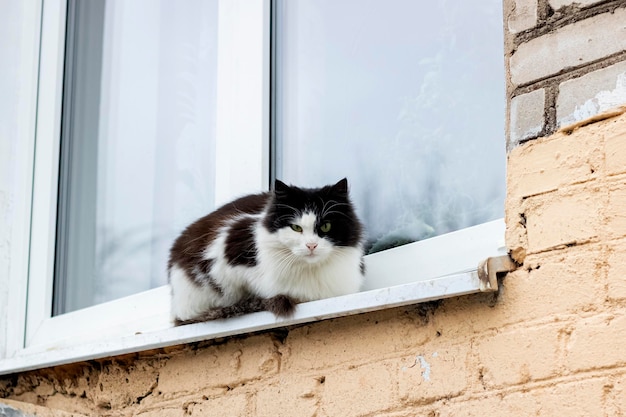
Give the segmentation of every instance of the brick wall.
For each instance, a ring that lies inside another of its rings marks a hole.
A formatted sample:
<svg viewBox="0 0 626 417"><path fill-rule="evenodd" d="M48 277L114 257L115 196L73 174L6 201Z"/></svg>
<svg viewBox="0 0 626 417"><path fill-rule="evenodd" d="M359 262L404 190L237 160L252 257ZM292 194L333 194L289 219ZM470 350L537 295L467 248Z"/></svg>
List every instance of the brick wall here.
<svg viewBox="0 0 626 417"><path fill-rule="evenodd" d="M509 125L506 216L506 244L521 267L506 277L498 296L483 294L315 323L278 331L66 366L0 378L0 397L11 406L44 416L89 415L116 416L380 416L384 417L504 415L618 416L626 414L626 356L623 349L626 333L626 114L598 115L625 102L624 83L626 56L626 6L623 1L505 0L506 60L508 71ZM559 127L584 120L580 125L557 132Z"/></svg>
<svg viewBox="0 0 626 417"><path fill-rule="evenodd" d="M623 0L604 1L582 0L578 1L562 0L505 0L505 21L508 76L507 88L509 111L508 145L509 149L526 140L554 133L558 128L592 116L622 104L626 95L626 5Z"/></svg>

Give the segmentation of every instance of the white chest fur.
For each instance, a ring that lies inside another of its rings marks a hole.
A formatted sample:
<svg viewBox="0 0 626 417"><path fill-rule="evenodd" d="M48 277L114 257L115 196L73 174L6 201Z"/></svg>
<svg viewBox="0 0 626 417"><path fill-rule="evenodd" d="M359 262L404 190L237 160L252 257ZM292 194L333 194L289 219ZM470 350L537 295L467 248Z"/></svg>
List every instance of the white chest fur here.
<svg viewBox="0 0 626 417"><path fill-rule="evenodd" d="M361 256L362 252L360 247L340 247L314 233L314 221L311 215L305 214L298 224L303 228L302 232L296 232L287 228L271 233L259 224L256 228L259 275L253 284L256 291L265 296L272 296L280 293L290 295L302 301L307 301L336 296L357 292L361 286L363 277L360 271ZM313 244L315 249L311 250Z"/></svg>
<svg viewBox="0 0 626 417"><path fill-rule="evenodd" d="M245 215L231 219L235 222L243 217L253 218L254 245L256 246L256 262L252 265L234 265L229 262L226 255L227 248L228 224L221 230L215 240L205 248L202 257L211 261L210 280L201 284L195 283L179 265L174 264L170 272L170 281L173 293L172 316L184 320L196 317L202 312L212 308L235 304L249 292L259 296L268 298L281 294L290 296L300 301L309 301L353 293L358 291L362 284L361 261L362 247L338 246L316 233L315 215L305 214L297 219L298 224L297 231L287 226L271 233L262 223L263 215Z"/></svg>

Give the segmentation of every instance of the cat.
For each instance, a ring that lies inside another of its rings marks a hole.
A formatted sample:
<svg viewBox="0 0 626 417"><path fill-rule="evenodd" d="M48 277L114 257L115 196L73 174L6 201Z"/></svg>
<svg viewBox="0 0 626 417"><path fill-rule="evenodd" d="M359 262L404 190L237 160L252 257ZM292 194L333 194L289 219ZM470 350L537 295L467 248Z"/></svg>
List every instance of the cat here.
<svg viewBox="0 0 626 417"><path fill-rule="evenodd" d="M353 293L359 290L364 278L363 249L363 226L356 214L349 195L347 178L334 184L318 188L300 188L275 180L274 191L245 196L223 206L188 226L171 246L168 270L172 299L172 320L178 325L232 317L265 310L284 317L292 315L298 303Z"/></svg>

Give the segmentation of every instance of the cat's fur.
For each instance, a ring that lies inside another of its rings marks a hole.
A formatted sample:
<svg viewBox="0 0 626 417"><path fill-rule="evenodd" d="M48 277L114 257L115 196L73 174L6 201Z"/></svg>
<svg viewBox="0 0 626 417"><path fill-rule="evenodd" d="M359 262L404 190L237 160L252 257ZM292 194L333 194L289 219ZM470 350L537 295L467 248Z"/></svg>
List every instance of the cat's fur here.
<svg viewBox="0 0 626 417"><path fill-rule="evenodd" d="M257 311L268 310L279 316L287 316L293 313L296 303L357 292L363 281L363 231L349 197L347 180L343 179L334 185L311 189L289 186L277 180L273 192L245 196L225 205L188 226L171 247L168 271L172 294L172 318L177 325L236 316Z"/></svg>

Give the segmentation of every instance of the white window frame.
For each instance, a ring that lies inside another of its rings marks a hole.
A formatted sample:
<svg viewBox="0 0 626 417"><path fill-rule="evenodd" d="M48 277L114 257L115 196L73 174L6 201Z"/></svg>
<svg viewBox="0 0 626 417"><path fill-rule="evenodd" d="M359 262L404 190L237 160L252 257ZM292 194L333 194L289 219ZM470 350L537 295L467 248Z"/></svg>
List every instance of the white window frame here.
<svg viewBox="0 0 626 417"><path fill-rule="evenodd" d="M301 304L292 318L280 319L265 311L233 319L172 328L169 311L169 288L165 286L52 318L52 298L62 95L67 0L46 0L42 6L42 15L37 107L37 117L25 122L36 127L33 186L23 191L32 197L30 220L29 250L15 255L21 264L28 264L28 271L17 269L18 274L28 277L27 286L12 278L10 290L19 296L2 319L5 324L14 323L9 330L4 356L0 350L0 374L14 372L278 327L460 295L481 291L481 284L476 271L479 260L504 253L504 222L499 220L367 256L365 260L367 269L366 284L361 293ZM216 204L224 203L234 196L269 188L269 130L270 0L219 0L218 86Z"/></svg>
<svg viewBox="0 0 626 417"><path fill-rule="evenodd" d="M57 0L44 2L40 71L37 129L31 239L31 253L25 346L46 344L67 338L88 337L92 333L102 333L103 326L115 328L124 333L129 326L135 328L136 322L145 323L151 317L160 317L149 329L163 324L163 315L159 313L160 304L152 302L152 290L141 294L113 302L110 317L101 307L81 309L79 314L67 314L51 318L57 197L64 58L67 0ZM264 149L269 148L268 126L263 115L270 113L262 101L267 89L269 62L263 51L263 33L268 31L263 26L264 0L242 1L223 0L219 2L218 57L216 151L221 157L217 158L215 200L218 205L229 200L234 196L266 188L269 165L263 163Z"/></svg>

